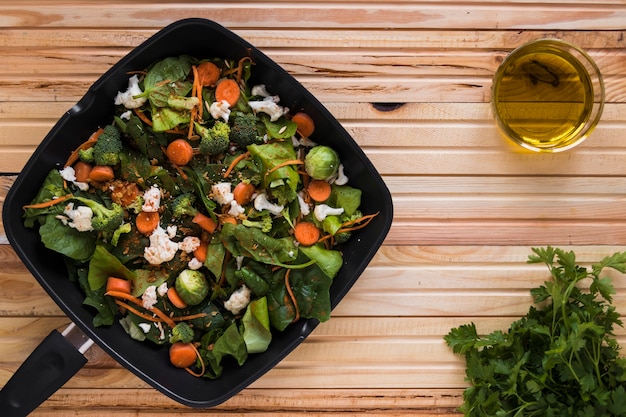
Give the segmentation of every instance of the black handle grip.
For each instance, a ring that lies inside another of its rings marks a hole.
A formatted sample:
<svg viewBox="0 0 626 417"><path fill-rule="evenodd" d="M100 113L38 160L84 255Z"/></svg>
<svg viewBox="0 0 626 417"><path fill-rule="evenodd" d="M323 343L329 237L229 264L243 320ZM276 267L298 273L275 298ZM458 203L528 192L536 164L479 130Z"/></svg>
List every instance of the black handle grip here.
<svg viewBox="0 0 626 417"><path fill-rule="evenodd" d="M58 331L54 330L49 334L31 354L0 391L0 408L2 416L9 417L18 417L27 415L52 395L83 367L88 360L68 341Z"/></svg>

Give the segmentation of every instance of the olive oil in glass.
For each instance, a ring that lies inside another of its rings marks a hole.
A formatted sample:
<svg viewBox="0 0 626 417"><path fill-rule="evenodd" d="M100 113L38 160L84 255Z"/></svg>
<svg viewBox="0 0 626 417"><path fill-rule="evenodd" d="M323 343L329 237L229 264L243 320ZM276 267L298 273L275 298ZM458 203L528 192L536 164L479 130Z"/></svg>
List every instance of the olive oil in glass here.
<svg viewBox="0 0 626 417"><path fill-rule="evenodd" d="M512 52L504 61L498 70L494 79L492 103L500 128L506 136L526 148L538 151L556 151L571 148L586 138L596 124L602 109L603 87L599 72L592 60L590 65L571 53L573 47L555 40L539 40L525 45Z"/></svg>

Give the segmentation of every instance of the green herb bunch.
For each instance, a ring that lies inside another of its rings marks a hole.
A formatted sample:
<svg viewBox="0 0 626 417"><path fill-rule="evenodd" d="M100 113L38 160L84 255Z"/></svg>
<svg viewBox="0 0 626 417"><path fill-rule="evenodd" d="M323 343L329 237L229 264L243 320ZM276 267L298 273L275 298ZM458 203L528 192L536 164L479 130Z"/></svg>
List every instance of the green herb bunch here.
<svg viewBox="0 0 626 417"><path fill-rule="evenodd" d="M549 247L534 249L527 263L546 263L553 279L530 291L535 303L524 317L512 323L508 332L497 331L480 338L474 323L454 328L443 338L456 354L465 355L467 379L472 385L464 391L464 402L459 410L467 416L573 416L626 416L626 359L619 356L620 348L613 334L613 325L623 326L619 315L611 304L615 291L611 278L600 276L604 268L611 268L626 274L626 253L616 253L587 268L576 265L575 253Z"/></svg>

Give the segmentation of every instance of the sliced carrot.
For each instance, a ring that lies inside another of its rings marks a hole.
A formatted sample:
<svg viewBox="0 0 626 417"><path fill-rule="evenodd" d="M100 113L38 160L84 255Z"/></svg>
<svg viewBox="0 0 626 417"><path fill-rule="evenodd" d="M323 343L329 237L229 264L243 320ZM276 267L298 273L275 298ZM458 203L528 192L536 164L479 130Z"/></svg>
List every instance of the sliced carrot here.
<svg viewBox="0 0 626 417"><path fill-rule="evenodd" d="M187 140L183 139L176 139L169 144L166 149L166 155L171 162L177 165L182 166L187 165L191 160L193 158L194 152L192 147Z"/></svg>
<svg viewBox="0 0 626 417"><path fill-rule="evenodd" d="M136 216L135 223L138 231L143 234L149 234L153 232L159 225L160 220L160 216L158 212L150 212L142 211Z"/></svg>
<svg viewBox="0 0 626 417"><path fill-rule="evenodd" d="M209 242L208 240L201 240L200 245L197 249L193 251L194 256L198 261L203 262L206 260L208 250Z"/></svg>
<svg viewBox="0 0 626 417"><path fill-rule="evenodd" d="M306 221L301 221L295 225L294 230L294 237L301 245L306 246L310 246L316 243L320 238L321 234L320 230L314 223Z"/></svg>
<svg viewBox="0 0 626 417"><path fill-rule="evenodd" d="M187 368L192 366L196 363L197 355L197 351L194 347L192 343L175 342L171 345L169 351L169 355L170 361L175 367L182 368Z"/></svg>
<svg viewBox="0 0 626 417"><path fill-rule="evenodd" d="M180 309L186 308L188 306L187 305L182 299L177 292L175 288L176 287L170 287L167 292L167 296L170 302L176 307Z"/></svg>
<svg viewBox="0 0 626 417"><path fill-rule="evenodd" d="M92 169L92 165L88 163L82 161L78 161L73 166L75 173L76 181L81 182L86 182L90 179L89 176L90 172Z"/></svg>
<svg viewBox="0 0 626 417"><path fill-rule="evenodd" d="M198 213L193 217L192 222L196 224L201 228L207 232L212 233L216 231L217 226L217 222L210 217L202 213Z"/></svg>
<svg viewBox="0 0 626 417"><path fill-rule="evenodd" d="M297 124L297 130L301 135L305 137L309 137L315 130L315 124L313 120L310 115L304 112L298 112L292 117L292 121Z"/></svg>
<svg viewBox="0 0 626 417"><path fill-rule="evenodd" d="M226 101L229 103L230 107L234 107L239 99L240 95L240 89L238 84L235 80L231 79L224 79L218 83L215 90L215 98L217 102Z"/></svg>
<svg viewBox="0 0 626 417"><path fill-rule="evenodd" d="M239 205L243 205L248 204L251 200L256 190L255 186L250 183L246 182L241 182L234 187L233 192L234 199Z"/></svg>
<svg viewBox="0 0 626 417"><path fill-rule="evenodd" d="M215 84L218 80L220 76L220 70L218 66L211 62L206 61L197 66L198 77L199 79L199 84L202 86L211 86Z"/></svg>
<svg viewBox="0 0 626 417"><path fill-rule="evenodd" d="M89 179L96 182L104 182L114 180L115 176L112 166L97 165L92 167L89 174Z"/></svg>
<svg viewBox="0 0 626 417"><path fill-rule="evenodd" d="M106 285L106 292L114 291L115 292L121 292L129 294L131 293L131 288L132 284L130 280L114 277L110 276L112 277L108 277Z"/></svg>
<svg viewBox="0 0 626 417"><path fill-rule="evenodd" d="M313 180L309 182L307 187L307 191L309 195L314 201L321 202L326 201L330 197L332 189L330 185L327 181L323 180Z"/></svg>
<svg viewBox="0 0 626 417"><path fill-rule="evenodd" d="M220 217L220 222L222 225L227 223L235 225L237 224L237 220L235 217L231 216L224 216Z"/></svg>

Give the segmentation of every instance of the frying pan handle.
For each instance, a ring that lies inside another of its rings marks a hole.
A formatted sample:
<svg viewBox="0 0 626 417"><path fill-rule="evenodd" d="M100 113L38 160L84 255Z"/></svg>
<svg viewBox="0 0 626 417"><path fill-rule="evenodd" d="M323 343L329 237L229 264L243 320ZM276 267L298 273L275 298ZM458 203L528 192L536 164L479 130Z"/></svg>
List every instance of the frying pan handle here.
<svg viewBox="0 0 626 417"><path fill-rule="evenodd" d="M60 388L77 372L83 367L87 360L77 348L61 334L57 330L53 330L30 355L0 391L0 409L4 417L11 417L26 416Z"/></svg>

